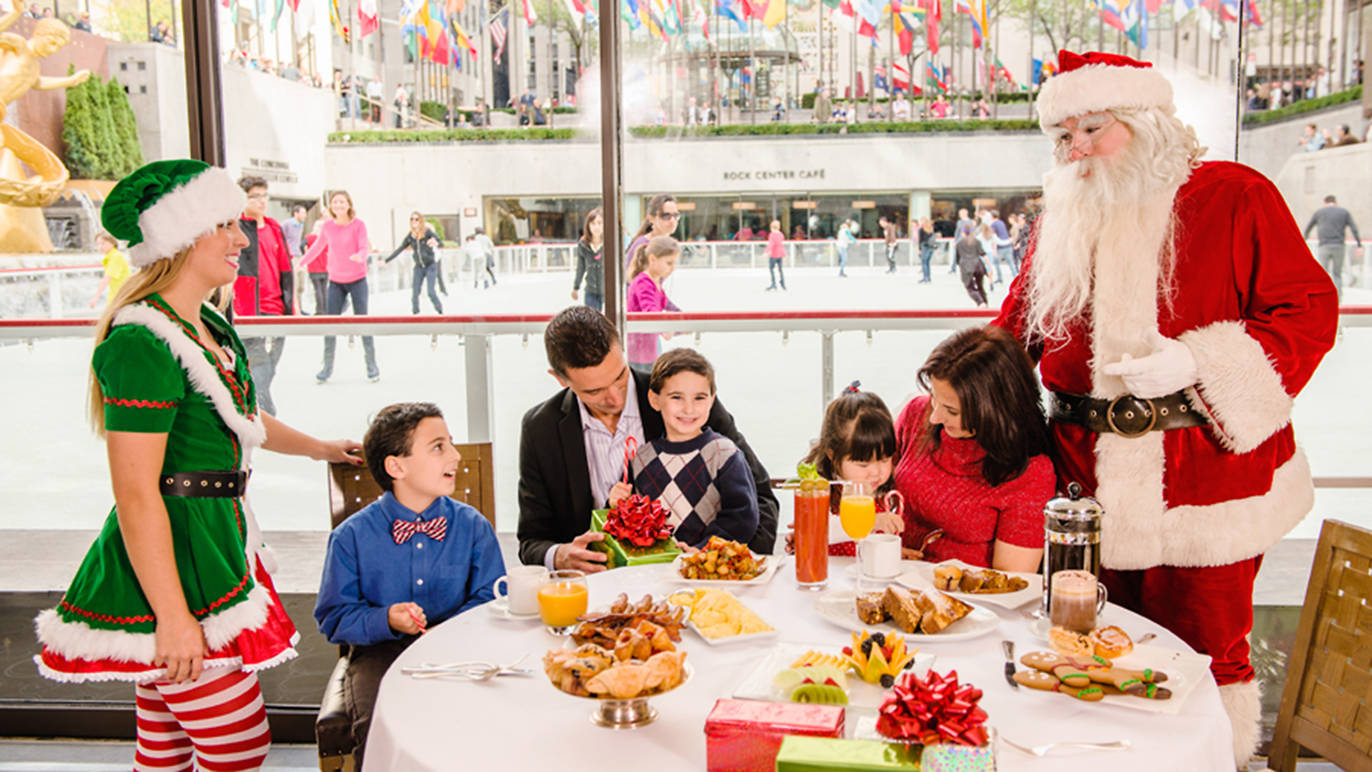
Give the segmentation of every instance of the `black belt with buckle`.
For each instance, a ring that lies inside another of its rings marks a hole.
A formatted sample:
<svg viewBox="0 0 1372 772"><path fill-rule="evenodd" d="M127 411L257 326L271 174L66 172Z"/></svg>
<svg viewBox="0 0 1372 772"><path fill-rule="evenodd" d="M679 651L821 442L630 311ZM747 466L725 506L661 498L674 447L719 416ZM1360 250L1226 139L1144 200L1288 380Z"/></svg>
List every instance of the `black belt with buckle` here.
<svg viewBox="0 0 1372 772"><path fill-rule="evenodd" d="M1142 436L1149 432L1207 425L1205 417L1191 405L1183 390L1162 397L1149 399L1127 394L1110 400L1060 392L1052 392L1050 413L1053 420L1082 426L1096 433L1111 433L1130 438Z"/></svg>
<svg viewBox="0 0 1372 772"><path fill-rule="evenodd" d="M235 498L244 495L248 479L248 472L240 470L233 471L205 471L185 472L160 475L159 482L161 493L165 496L190 497L214 497Z"/></svg>

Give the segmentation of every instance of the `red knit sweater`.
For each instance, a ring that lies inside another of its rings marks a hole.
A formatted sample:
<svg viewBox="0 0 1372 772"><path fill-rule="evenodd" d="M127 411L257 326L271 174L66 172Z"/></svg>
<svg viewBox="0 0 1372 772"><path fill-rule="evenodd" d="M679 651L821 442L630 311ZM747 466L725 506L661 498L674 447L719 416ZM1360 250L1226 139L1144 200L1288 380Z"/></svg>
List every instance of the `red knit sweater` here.
<svg viewBox="0 0 1372 772"><path fill-rule="evenodd" d="M981 467L986 451L972 438L957 439L944 435L940 447L932 452L920 452L919 445L928 430L928 396L915 397L905 406L895 424L900 458L895 471L896 486L905 499L903 544L916 549L926 533L935 528L944 528L944 535L932 543L924 559L935 562L955 558L970 564L990 567L996 540L1027 548L1043 547L1043 506L1055 493L1055 474L1051 461L1045 454L1033 457L1022 475L992 488L982 476Z"/></svg>

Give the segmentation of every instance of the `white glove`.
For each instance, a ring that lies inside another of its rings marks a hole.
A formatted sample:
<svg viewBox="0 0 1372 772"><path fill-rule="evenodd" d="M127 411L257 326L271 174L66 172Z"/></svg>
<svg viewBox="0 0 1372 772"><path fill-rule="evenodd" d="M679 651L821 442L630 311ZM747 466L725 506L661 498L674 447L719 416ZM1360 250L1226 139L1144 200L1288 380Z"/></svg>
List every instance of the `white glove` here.
<svg viewBox="0 0 1372 772"><path fill-rule="evenodd" d="M1135 359L1126 353L1120 362L1105 365L1102 370L1106 374L1120 377L1131 394L1144 398L1155 398L1167 395L1195 384L1198 378L1198 369L1194 356L1184 343L1164 337L1154 329L1145 338L1154 351L1150 355Z"/></svg>

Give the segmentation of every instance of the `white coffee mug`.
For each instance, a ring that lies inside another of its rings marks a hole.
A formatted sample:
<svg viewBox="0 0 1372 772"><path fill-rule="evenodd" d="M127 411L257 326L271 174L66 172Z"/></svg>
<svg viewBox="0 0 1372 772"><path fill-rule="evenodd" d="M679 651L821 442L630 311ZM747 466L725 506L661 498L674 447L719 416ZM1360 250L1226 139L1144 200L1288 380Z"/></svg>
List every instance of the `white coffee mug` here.
<svg viewBox="0 0 1372 772"><path fill-rule="evenodd" d="M891 577L900 573L901 551L901 537L895 534L874 534L865 538L861 553L863 575L871 577Z"/></svg>
<svg viewBox="0 0 1372 772"><path fill-rule="evenodd" d="M507 568L507 575L500 577L493 583L492 590L498 600L506 598L511 614L536 614L539 610L537 596L538 589L548 580L548 570L541 566L522 565ZM505 592L500 591L502 581L506 584Z"/></svg>

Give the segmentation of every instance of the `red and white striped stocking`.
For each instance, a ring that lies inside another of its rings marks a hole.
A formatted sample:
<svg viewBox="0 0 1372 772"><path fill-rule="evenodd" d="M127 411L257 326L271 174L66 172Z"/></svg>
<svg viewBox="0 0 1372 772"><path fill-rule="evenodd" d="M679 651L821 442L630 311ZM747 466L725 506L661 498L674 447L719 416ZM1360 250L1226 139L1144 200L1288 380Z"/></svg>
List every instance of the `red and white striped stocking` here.
<svg viewBox="0 0 1372 772"><path fill-rule="evenodd" d="M255 674L228 668L207 669L197 681L176 684L163 682L138 687L138 747L136 770L189 769L192 749L199 769L215 772L232 772L257 769L262 765L270 747L270 733L258 680Z"/></svg>

